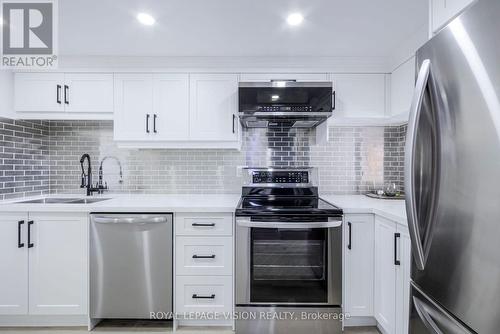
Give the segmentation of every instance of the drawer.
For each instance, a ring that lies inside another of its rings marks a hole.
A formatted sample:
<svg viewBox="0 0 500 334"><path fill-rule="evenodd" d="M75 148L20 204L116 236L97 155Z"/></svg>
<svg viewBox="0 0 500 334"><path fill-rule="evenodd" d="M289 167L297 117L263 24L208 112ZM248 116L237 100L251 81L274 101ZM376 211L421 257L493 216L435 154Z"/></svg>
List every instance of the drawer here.
<svg viewBox="0 0 500 334"><path fill-rule="evenodd" d="M175 300L176 302L175 309L177 313L194 312L208 312L212 313L227 312L232 312L232 306L233 302L232 293L232 276L206 276L202 277L198 276L176 276L176 295Z"/></svg>
<svg viewBox="0 0 500 334"><path fill-rule="evenodd" d="M176 237L176 275L232 275L233 251L232 243L233 243L232 237Z"/></svg>
<svg viewBox="0 0 500 334"><path fill-rule="evenodd" d="M222 236L231 236L233 233L233 214L231 213L212 214L200 213L180 213L175 215L175 235L200 235L205 236L209 235Z"/></svg>

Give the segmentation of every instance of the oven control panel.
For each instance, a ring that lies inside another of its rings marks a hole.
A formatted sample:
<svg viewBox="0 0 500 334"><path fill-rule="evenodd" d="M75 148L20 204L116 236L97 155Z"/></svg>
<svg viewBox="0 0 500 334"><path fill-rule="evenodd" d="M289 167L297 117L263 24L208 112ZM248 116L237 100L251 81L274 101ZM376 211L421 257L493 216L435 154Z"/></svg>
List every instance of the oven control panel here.
<svg viewBox="0 0 500 334"><path fill-rule="evenodd" d="M294 184L309 183L309 171L252 171L252 183L257 184Z"/></svg>

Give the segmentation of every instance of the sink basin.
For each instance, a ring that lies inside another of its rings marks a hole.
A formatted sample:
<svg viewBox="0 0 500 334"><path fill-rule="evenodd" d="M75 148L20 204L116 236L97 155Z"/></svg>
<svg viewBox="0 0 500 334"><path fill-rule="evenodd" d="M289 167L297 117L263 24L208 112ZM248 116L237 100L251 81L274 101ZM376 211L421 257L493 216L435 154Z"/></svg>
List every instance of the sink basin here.
<svg viewBox="0 0 500 334"><path fill-rule="evenodd" d="M16 203L25 204L31 204L29 203L38 204L89 204L98 202L106 200L108 200L108 198L82 198L84 199L78 198L40 198L42 199L37 199L21 201L20 201Z"/></svg>
<svg viewBox="0 0 500 334"><path fill-rule="evenodd" d="M104 201L109 199L107 198L86 198L82 199L78 199L73 201L71 201L67 203L74 204L89 204Z"/></svg>

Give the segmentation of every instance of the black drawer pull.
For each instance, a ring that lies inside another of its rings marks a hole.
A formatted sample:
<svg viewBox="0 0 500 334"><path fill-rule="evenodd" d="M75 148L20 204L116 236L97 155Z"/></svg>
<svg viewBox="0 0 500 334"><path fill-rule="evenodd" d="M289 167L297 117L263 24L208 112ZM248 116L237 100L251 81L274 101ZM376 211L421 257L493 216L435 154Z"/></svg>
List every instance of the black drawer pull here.
<svg viewBox="0 0 500 334"><path fill-rule="evenodd" d="M206 296L195 294L193 294L192 297L194 299L215 299L216 294L209 295L211 296Z"/></svg>
<svg viewBox="0 0 500 334"><path fill-rule="evenodd" d="M210 255L193 255L192 258L195 259L213 259L217 256L214 254Z"/></svg>
<svg viewBox="0 0 500 334"><path fill-rule="evenodd" d="M22 221L18 221L18 248L22 248L26 245L25 244L21 242L22 226L25 222L24 220L20 220Z"/></svg>
<svg viewBox="0 0 500 334"><path fill-rule="evenodd" d="M192 226L195 227L215 227L216 224L214 223L192 223Z"/></svg>
<svg viewBox="0 0 500 334"><path fill-rule="evenodd" d="M69 87L68 85L64 85L64 103L69 105Z"/></svg>
<svg viewBox="0 0 500 334"><path fill-rule="evenodd" d="M348 245L347 247L350 251L352 247L352 226L351 222L348 222Z"/></svg>
<svg viewBox="0 0 500 334"><path fill-rule="evenodd" d="M149 121L150 115L148 114L146 114L146 133L150 133L149 126Z"/></svg>
<svg viewBox="0 0 500 334"><path fill-rule="evenodd" d="M35 224L34 223L34 221L30 220L32 221L28 221L28 248L30 248L34 247L34 243L31 243L31 225Z"/></svg>
<svg viewBox="0 0 500 334"><path fill-rule="evenodd" d="M399 266L401 263L399 259L398 258L397 245L398 247L398 238L400 238L400 233L395 233L394 236L394 264Z"/></svg>
<svg viewBox="0 0 500 334"><path fill-rule="evenodd" d="M61 104L61 100L60 95L62 86L58 84L57 86L56 84L56 102L59 104Z"/></svg>

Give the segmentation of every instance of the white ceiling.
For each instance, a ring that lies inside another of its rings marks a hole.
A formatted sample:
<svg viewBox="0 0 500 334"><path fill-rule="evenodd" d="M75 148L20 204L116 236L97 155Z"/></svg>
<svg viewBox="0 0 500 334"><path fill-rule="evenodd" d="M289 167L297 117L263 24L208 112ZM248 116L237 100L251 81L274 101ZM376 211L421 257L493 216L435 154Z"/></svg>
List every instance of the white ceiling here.
<svg viewBox="0 0 500 334"><path fill-rule="evenodd" d="M406 38L421 28L427 21L427 1L421 0L210 0L59 0L59 17L60 53L64 55L82 56L87 55L154 56L341 56L382 57L387 56ZM150 27L139 24L134 16L140 11L152 14L156 18L157 24ZM306 20L298 27L287 26L286 17L290 12L302 12Z"/></svg>

